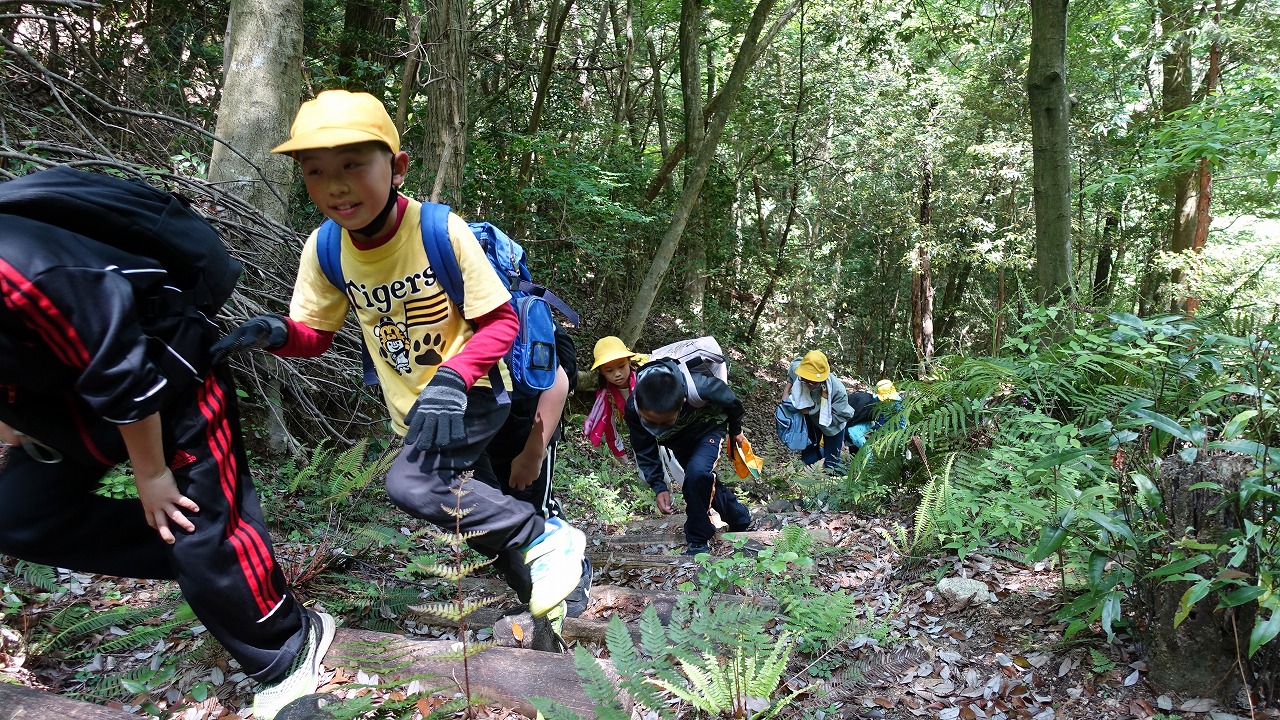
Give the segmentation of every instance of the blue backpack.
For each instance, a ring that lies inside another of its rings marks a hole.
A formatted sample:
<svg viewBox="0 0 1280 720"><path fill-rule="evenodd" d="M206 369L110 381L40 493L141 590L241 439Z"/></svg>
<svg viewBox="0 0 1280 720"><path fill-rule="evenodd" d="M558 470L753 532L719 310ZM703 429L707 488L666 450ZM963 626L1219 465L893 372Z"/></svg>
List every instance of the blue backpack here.
<svg viewBox="0 0 1280 720"><path fill-rule="evenodd" d="M564 314L572 326L578 326L578 314L547 288L532 281L524 248L488 221L469 224L492 266L512 294L511 304L519 319L519 331L512 348L505 357L517 396L527 397L548 389L554 384L558 365L555 340L556 323L551 313L552 306ZM443 291L459 308L463 307L464 292L462 272L449 240L448 219L450 209L447 205L423 202L421 214L421 234L430 265ZM345 281L341 267L341 228L330 219L320 226L317 241L318 260L322 271L332 285L345 292ZM364 380L366 385L377 385L377 378L367 346L363 351ZM497 365L490 372L491 383L498 393L500 402L506 399Z"/></svg>
<svg viewBox="0 0 1280 720"><path fill-rule="evenodd" d="M809 445L808 429L803 415L791 404L790 400L784 400L775 408L775 417L777 433L779 438L787 448L793 451L802 451Z"/></svg>

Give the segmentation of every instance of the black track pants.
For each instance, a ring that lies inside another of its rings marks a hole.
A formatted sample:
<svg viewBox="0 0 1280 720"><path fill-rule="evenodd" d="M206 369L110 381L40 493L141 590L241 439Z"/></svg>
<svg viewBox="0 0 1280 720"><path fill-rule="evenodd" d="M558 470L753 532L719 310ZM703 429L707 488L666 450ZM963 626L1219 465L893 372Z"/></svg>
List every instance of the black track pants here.
<svg viewBox="0 0 1280 720"><path fill-rule="evenodd" d="M146 522L140 501L103 498L93 493L108 467L65 459L52 464L38 463L17 447L9 449L7 465L0 471L0 552L27 560L78 571L139 578L175 579L198 618L253 679L268 683L282 676L304 643L305 615L295 601L275 560L241 440L234 388L225 365L215 369L201 386L193 387L175 407L163 411L165 445L179 490L198 504L200 513L186 513L196 528L191 534L171 525L176 541L171 547Z"/></svg>

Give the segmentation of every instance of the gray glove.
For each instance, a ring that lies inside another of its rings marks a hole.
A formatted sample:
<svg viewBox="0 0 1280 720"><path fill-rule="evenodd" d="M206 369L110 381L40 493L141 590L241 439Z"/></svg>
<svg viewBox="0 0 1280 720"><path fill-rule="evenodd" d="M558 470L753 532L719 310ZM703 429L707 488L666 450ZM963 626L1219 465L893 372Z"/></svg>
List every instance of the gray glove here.
<svg viewBox="0 0 1280 720"><path fill-rule="evenodd" d="M414 461L421 452L434 448L441 448L465 439L464 415L467 403L466 387L460 375L450 367L440 367L414 403L406 417L407 431L404 444L413 446L409 459Z"/></svg>
<svg viewBox="0 0 1280 720"><path fill-rule="evenodd" d="M282 347L288 340L288 325L285 319L278 315L261 315L246 321L211 346L214 364L222 363L229 356L246 350L261 349L273 350Z"/></svg>

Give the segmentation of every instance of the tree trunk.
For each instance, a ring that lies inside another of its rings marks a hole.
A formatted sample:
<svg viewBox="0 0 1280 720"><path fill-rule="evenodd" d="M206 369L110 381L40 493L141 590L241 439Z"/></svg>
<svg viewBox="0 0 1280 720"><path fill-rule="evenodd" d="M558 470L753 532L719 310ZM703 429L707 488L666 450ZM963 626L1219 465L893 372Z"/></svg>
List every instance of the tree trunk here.
<svg viewBox="0 0 1280 720"><path fill-rule="evenodd" d="M1189 0L1162 0L1159 4L1161 16L1161 28L1168 51L1162 62L1162 116L1167 119L1190 106L1192 101L1191 17L1193 12ZM1179 253L1192 247L1196 230L1196 215L1198 178L1196 169L1190 168L1177 174L1173 179L1169 228L1168 247L1171 252ZM1170 296L1170 308L1177 311L1181 294L1178 286L1183 282L1184 274L1181 269L1175 269L1170 278L1173 289Z"/></svg>
<svg viewBox="0 0 1280 720"><path fill-rule="evenodd" d="M554 69L554 64L560 41L561 33L575 0L565 0L562 8L559 0L552 0L548 13L549 20L532 108L525 134L531 139L538 131L543 110L545 106ZM530 176L533 157L532 147L522 155L518 178L518 189L522 189L527 183Z"/></svg>
<svg viewBox="0 0 1280 720"><path fill-rule="evenodd" d="M1198 185L1195 230L1190 250L1196 254L1200 253L1205 245L1212 218L1209 211L1210 207L1212 176L1207 158L1200 158L1198 166ZM1210 101L1216 89L1220 72L1222 49L1221 42L1215 39L1211 46L1209 54L1209 64L1204 83L1204 96L1206 101ZM1199 304L1199 298L1189 293L1183 299L1183 310L1189 315L1194 315ZM1223 0L1216 0L1214 15L1215 26L1220 21Z"/></svg>
<svg viewBox="0 0 1280 720"><path fill-rule="evenodd" d="M921 162L921 181L919 218L920 236L916 249L916 262L913 270L911 303L912 307L912 334L919 367L919 379L923 380L928 375L933 353L933 306L934 292L931 279L931 261L929 249L931 222L931 194L933 179L933 163L927 158Z"/></svg>
<svg viewBox="0 0 1280 720"><path fill-rule="evenodd" d="M403 0L402 10L405 18L408 36L408 48L404 67L401 78L401 86L396 109L395 124L399 133L403 136L412 98L418 89L417 79L424 51L422 40L422 15L413 13L413 0Z"/></svg>
<svg viewBox="0 0 1280 720"><path fill-rule="evenodd" d="M1112 240L1118 227L1118 217L1113 213L1108 213L1105 219L1101 244L1099 248L1092 289L1092 304L1097 305L1104 305L1109 302L1109 298L1113 257L1113 247Z"/></svg>
<svg viewBox="0 0 1280 720"><path fill-rule="evenodd" d="M664 162L648 186L642 206L652 203L668 180L669 175L683 158L688 148L683 140L668 152L664 152ZM798 10L802 0L793 0L782 11L762 40L755 47L748 66L753 66L758 56L781 31ZM717 110L725 94L723 86L721 91L708 101L704 110L704 119L708 121ZM740 51L738 60L742 59Z"/></svg>
<svg viewBox="0 0 1280 720"><path fill-rule="evenodd" d="M965 261L960 263L958 268L950 276L943 295L941 317L936 332L936 337L947 338L954 329L955 321L959 314L959 307L967 290L967 286L973 267L973 263Z"/></svg>
<svg viewBox="0 0 1280 720"><path fill-rule="evenodd" d="M397 58L389 52L394 34L397 11L395 0L346 0L343 27L339 40L336 72L341 77L348 78L343 87L352 91L363 90L381 98L385 85L385 78L381 76L372 76L360 70L361 63L370 63L390 69L395 63Z"/></svg>
<svg viewBox="0 0 1280 720"><path fill-rule="evenodd" d="M1066 66L1065 61L1067 0L1031 0L1032 30L1027 86L1031 115L1037 277L1041 302L1059 305L1073 298L1071 239L1069 117L1069 100L1066 89Z"/></svg>
<svg viewBox="0 0 1280 720"><path fill-rule="evenodd" d="M295 163L290 157L270 153L270 148L287 138L302 89L303 0L233 0L229 15L223 88L215 133L226 142L215 144L211 155L208 178L260 210L265 215L284 224L287 220L287 200ZM264 368L264 400L268 407L266 422L269 448L280 454L290 449L290 437L283 420L282 390L276 358L265 354L258 359Z"/></svg>
<svg viewBox="0 0 1280 720"><path fill-rule="evenodd" d="M424 177L420 187L431 187L430 200L460 207L464 172L467 123L467 79L469 10L467 0L431 0L426 13L426 54L428 68L426 114L424 133Z"/></svg>
<svg viewBox="0 0 1280 720"><path fill-rule="evenodd" d="M637 342L690 215L697 200L715 154L717 145L757 51L757 42L776 0L759 0L746 31L730 74L721 92L725 99L720 104L697 151L694 161L688 169L685 182L670 223L638 292L636 299L624 325L622 336L629 346L634 346Z"/></svg>
<svg viewBox="0 0 1280 720"><path fill-rule="evenodd" d="M656 44L650 36L646 36L646 44L652 77L654 111L659 137L659 147L665 162L671 151L665 117L666 112L664 95L666 82L663 78L661 58L658 54Z"/></svg>

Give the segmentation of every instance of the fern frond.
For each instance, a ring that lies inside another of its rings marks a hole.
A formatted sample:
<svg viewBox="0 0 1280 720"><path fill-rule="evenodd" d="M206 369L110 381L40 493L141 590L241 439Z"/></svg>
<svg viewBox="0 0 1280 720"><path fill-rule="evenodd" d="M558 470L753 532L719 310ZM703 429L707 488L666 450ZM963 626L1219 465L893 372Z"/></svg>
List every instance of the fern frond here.
<svg viewBox="0 0 1280 720"><path fill-rule="evenodd" d="M607 676L595 657L579 644L574 653L574 665L579 675L583 680L583 691L593 703L595 711L598 717L602 710L623 713L623 707L619 697L617 689Z"/></svg>
<svg viewBox="0 0 1280 720"><path fill-rule="evenodd" d="M431 655L426 659L445 661L461 661L493 647L497 647L497 642L489 640L483 641L472 640L467 643L465 649L459 648L441 653L436 653Z"/></svg>
<svg viewBox="0 0 1280 720"><path fill-rule="evenodd" d="M417 563L413 566L414 570L454 582L470 575L476 571L493 563L495 559L484 559L460 563L456 565L446 565L442 563L423 564Z"/></svg>
<svg viewBox="0 0 1280 720"><path fill-rule="evenodd" d="M798 525L786 525L781 528L775 547L778 553L794 552L802 556L806 556L810 554L813 544L813 537L806 529Z"/></svg>
<svg viewBox="0 0 1280 720"><path fill-rule="evenodd" d="M15 571L24 582L40 590L47 592L55 592L59 589L57 571L50 566L19 560L15 567Z"/></svg>
<svg viewBox="0 0 1280 720"><path fill-rule="evenodd" d="M425 615L430 615L457 622L461 621L479 609L498 602L501 598L497 597L486 597L484 598L463 600L460 604L455 602L433 602L421 605L417 605L410 608L413 612Z"/></svg>

